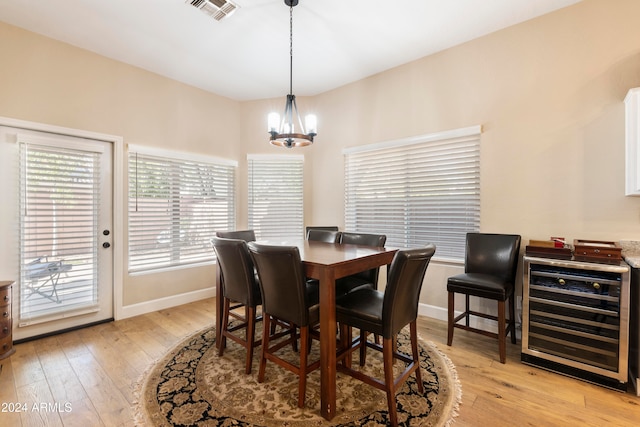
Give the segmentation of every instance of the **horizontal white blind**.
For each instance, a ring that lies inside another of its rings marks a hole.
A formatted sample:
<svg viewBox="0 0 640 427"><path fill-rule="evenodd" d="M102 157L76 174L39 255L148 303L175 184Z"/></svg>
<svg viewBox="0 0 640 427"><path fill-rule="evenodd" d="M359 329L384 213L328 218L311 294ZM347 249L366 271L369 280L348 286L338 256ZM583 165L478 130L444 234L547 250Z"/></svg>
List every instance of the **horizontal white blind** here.
<svg viewBox="0 0 640 427"><path fill-rule="evenodd" d="M298 239L303 238L303 167L304 159L300 156L272 156L262 157L257 156L248 158L248 227L254 230L258 239Z"/></svg>
<svg viewBox="0 0 640 427"><path fill-rule="evenodd" d="M100 153L28 142L20 142L20 259L21 271L20 302L20 323L44 316L61 316L61 312L72 309L94 307L98 302L97 279L97 214L100 208Z"/></svg>
<svg viewBox="0 0 640 427"><path fill-rule="evenodd" d="M178 156L171 158L143 152L130 151L129 156L128 226L129 232L129 272L137 272L184 265L213 260L213 253L210 242L216 230L227 229L235 225L235 167L228 162L198 161Z"/></svg>
<svg viewBox="0 0 640 427"><path fill-rule="evenodd" d="M345 153L345 228L350 231L377 233L387 235L387 245L393 247L416 247L431 243L436 245L438 258L464 259L466 232L479 231L480 211L480 168L479 133L469 136L432 140L404 145L398 144L385 148Z"/></svg>

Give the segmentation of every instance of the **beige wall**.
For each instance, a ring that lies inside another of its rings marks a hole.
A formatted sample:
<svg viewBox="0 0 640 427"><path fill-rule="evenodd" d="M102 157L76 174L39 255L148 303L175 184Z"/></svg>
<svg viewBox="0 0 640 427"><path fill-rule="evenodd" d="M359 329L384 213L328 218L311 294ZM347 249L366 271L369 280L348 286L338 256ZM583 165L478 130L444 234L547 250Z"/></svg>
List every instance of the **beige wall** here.
<svg viewBox="0 0 640 427"><path fill-rule="evenodd" d="M305 215L307 224L343 224L343 148L481 124L484 129L481 143L482 231L520 233L524 240L551 237L640 240L640 198L624 197L624 96L629 88L640 86L640 2L633 0L586 0L578 4L314 97L298 99L302 112L315 111L320 121L316 145L293 152L305 154ZM239 160L238 227L246 226L246 153L283 153L267 144L266 116L269 111L282 109L285 98L237 103L80 50L4 25L0 25L0 54L4 60L0 72L0 115L120 135L128 142L171 147L179 143L182 149ZM155 284L142 283L142 279L125 277L129 303L172 294L176 277L188 288L203 286L199 273L182 273L154 278ZM446 304L445 279L461 267L434 263L430 268L422 299L440 317ZM195 280L183 280L183 274L196 274Z"/></svg>
<svg viewBox="0 0 640 427"><path fill-rule="evenodd" d="M613 240L640 239L640 197L624 197L624 98L629 88L640 86L640 2L633 0L585 0L579 4L512 27L320 95L299 104L302 109L315 110L319 118L319 134L313 147L304 150L309 167L307 222L319 224L343 224L343 148L481 124L484 130L481 141L481 231L522 234L524 245L530 238L543 239L553 236ZM446 278L461 267L436 263L430 265L421 302L438 308L431 314L441 317L446 306ZM243 111L252 111L243 120L262 125L267 109L243 106ZM255 143L255 150L264 146L264 128L242 138Z"/></svg>
<svg viewBox="0 0 640 427"><path fill-rule="evenodd" d="M121 136L126 144L139 144L235 159L245 152L238 144L240 126L239 103L94 54L11 26L0 23L0 116L65 127ZM215 266L211 266L139 276L130 276L126 273L114 279L122 283L124 306L212 287L215 281ZM18 246L13 234L5 230L16 226L8 218L14 218L14 210L8 206L0 206L1 234L10 238L3 241L2 252L10 251ZM0 260L0 270L5 277L16 277L16 265ZM15 191L2 186L3 200ZM126 235L113 237L126 243ZM16 258L3 256L3 260Z"/></svg>
<svg viewBox="0 0 640 427"><path fill-rule="evenodd" d="M572 238L640 238L639 198L624 197L624 97L628 89L640 85L640 27L635 19L640 11L640 1L588 1L496 33L316 97L318 115L327 126L321 132L315 147L324 154L314 156L314 183L325 177L316 161L339 161L340 148L481 124L484 129L481 142L482 230L520 233L528 238L542 238L557 234ZM313 201L332 200L334 209L341 212L343 205L342 195L330 197L331 192L314 185Z"/></svg>

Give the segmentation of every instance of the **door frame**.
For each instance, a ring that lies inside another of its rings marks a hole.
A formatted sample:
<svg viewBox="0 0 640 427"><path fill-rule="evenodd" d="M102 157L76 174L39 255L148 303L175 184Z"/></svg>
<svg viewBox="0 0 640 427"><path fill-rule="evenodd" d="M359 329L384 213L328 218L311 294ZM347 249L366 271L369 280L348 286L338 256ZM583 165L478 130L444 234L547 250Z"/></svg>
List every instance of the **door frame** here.
<svg viewBox="0 0 640 427"><path fill-rule="evenodd" d="M111 143L113 147L112 169L113 173L112 180L112 210L113 228L112 237L113 259L113 314L115 321L123 317L123 283L124 261L124 247L126 240L124 233L124 146L123 137L78 129L64 127L5 117L0 116L0 126L18 128L26 130L43 132L75 137L90 139ZM20 339L18 330L14 330L14 339Z"/></svg>

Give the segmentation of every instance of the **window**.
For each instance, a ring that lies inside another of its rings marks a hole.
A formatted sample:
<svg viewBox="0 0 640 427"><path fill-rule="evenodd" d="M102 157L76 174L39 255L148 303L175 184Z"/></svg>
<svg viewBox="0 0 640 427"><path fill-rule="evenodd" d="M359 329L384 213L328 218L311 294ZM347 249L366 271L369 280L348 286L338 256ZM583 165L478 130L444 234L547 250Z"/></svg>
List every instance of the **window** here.
<svg viewBox="0 0 640 427"><path fill-rule="evenodd" d="M481 128L477 126L452 131L355 148L345 150L345 228L350 231L380 233L387 234L387 246L404 247L415 247L431 243L436 245L438 258L464 260L466 232L479 231L480 211L480 180L479 145Z"/></svg>
<svg viewBox="0 0 640 427"><path fill-rule="evenodd" d="M248 222L249 228L255 231L257 238L264 239L299 239L303 237L303 156L262 156L254 155L248 157Z"/></svg>
<svg viewBox="0 0 640 427"><path fill-rule="evenodd" d="M214 259L210 241L216 230L226 230L235 226L235 162L196 155L129 146L129 200L128 205L129 229L129 272L138 272L210 261Z"/></svg>

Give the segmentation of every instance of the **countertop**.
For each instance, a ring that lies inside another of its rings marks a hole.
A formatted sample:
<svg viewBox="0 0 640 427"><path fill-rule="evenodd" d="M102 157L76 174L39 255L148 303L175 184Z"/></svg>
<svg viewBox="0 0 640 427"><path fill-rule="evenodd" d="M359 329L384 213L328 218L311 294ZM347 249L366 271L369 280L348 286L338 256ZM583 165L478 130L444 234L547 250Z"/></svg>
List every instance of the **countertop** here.
<svg viewBox="0 0 640 427"><path fill-rule="evenodd" d="M620 245L622 249L622 255L625 261L632 267L636 268L640 268L640 241L620 241Z"/></svg>

